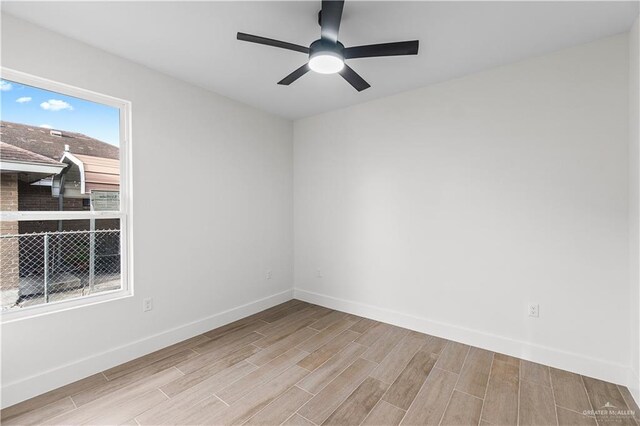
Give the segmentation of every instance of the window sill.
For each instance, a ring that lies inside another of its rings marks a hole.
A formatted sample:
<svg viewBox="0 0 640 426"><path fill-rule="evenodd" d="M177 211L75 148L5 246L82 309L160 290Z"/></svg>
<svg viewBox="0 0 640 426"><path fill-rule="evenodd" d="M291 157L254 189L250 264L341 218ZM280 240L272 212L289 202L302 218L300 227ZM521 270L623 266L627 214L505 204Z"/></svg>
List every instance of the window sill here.
<svg viewBox="0 0 640 426"><path fill-rule="evenodd" d="M81 308L112 301L133 297L133 293L129 290L121 289L104 292L99 294L84 296L73 299L52 302L45 304L4 311L0 313L0 322L2 325L18 321L26 320L42 316Z"/></svg>

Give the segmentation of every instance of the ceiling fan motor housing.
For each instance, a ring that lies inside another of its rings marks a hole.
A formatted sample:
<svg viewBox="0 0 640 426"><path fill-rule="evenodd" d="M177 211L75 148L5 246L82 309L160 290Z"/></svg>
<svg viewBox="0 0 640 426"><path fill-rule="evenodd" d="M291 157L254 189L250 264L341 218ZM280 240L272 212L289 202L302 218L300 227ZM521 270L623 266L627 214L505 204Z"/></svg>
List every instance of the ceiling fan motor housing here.
<svg viewBox="0 0 640 426"><path fill-rule="evenodd" d="M333 42L321 39L318 39L311 44L309 48L309 57L310 59L318 55L327 55L334 56L344 61L344 45L338 41L339 42L333 43Z"/></svg>

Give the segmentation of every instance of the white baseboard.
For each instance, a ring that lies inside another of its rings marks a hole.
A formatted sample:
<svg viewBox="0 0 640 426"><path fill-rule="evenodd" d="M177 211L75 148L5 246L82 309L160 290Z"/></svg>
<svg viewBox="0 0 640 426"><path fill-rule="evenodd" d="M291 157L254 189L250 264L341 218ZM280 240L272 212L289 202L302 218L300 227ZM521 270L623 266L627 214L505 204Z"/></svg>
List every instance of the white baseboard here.
<svg viewBox="0 0 640 426"><path fill-rule="evenodd" d="M304 301L417 331L493 351L505 354L618 384L628 385L630 367L625 365L612 363L607 361L584 356L580 354L569 352L512 339L478 330L471 329L449 324L370 305L320 294L302 289L294 288L294 297Z"/></svg>
<svg viewBox="0 0 640 426"><path fill-rule="evenodd" d="M293 290L286 291L233 308L187 324L182 325L110 350L105 352L99 353L21 380L2 384L2 409L49 391L97 373L165 347L261 311L292 299Z"/></svg>

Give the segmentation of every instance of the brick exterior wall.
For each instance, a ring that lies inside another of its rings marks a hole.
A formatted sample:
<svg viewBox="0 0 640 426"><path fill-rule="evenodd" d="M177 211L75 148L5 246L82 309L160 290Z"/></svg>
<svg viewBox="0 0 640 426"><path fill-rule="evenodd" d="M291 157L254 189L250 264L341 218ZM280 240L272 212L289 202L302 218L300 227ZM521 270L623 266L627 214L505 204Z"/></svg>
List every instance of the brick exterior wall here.
<svg viewBox="0 0 640 426"><path fill-rule="evenodd" d="M58 199L52 196L51 187L32 185L26 182L20 181L18 186L19 190L19 196L18 203L20 211L58 211ZM89 210L89 207L83 209L83 203L81 199L64 198L64 211L70 211Z"/></svg>
<svg viewBox="0 0 640 426"><path fill-rule="evenodd" d="M19 247L17 239L0 239L0 289L18 288L19 280ZM0 176L0 209L3 211L18 211L18 181L17 174L13 173L2 173ZM9 234L17 234L19 230L18 222L14 221L2 221L0 224L0 234L4 235Z"/></svg>
<svg viewBox="0 0 640 426"><path fill-rule="evenodd" d="M25 182L19 182L18 188L18 203L20 211L58 211L58 198L53 197L51 191L51 187L41 186L35 186ZM58 231L58 221L24 221L19 224L19 234ZM89 207L84 208L82 199L74 199L68 198L64 200L63 211L75 211L90 210ZM72 220L74 221L63 221L63 230L89 230L89 220L82 221Z"/></svg>
<svg viewBox="0 0 640 426"><path fill-rule="evenodd" d="M19 182L18 189L18 205L20 211L58 211L58 199L52 196L50 187L31 185L25 182ZM58 221L26 221L19 224L19 233L53 232L58 230ZM83 207L83 199L69 198L65 198L63 206L63 211L89 211L90 207ZM82 230L89 230L90 227L89 220L68 220L63 222L63 231ZM116 219L96 220L96 229L119 229L119 221Z"/></svg>

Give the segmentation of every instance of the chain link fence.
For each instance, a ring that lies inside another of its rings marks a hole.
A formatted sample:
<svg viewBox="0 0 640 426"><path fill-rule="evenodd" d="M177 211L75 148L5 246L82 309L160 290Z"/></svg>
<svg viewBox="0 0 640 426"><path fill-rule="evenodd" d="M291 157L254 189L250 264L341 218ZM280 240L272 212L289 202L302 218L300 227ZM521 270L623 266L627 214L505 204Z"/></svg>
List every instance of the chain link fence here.
<svg viewBox="0 0 640 426"><path fill-rule="evenodd" d="M3 264L19 266L8 269L4 268L1 275L2 305L3 310L29 305L40 304L121 288L120 269L120 230L107 230L49 232L28 234L0 235L0 260Z"/></svg>

